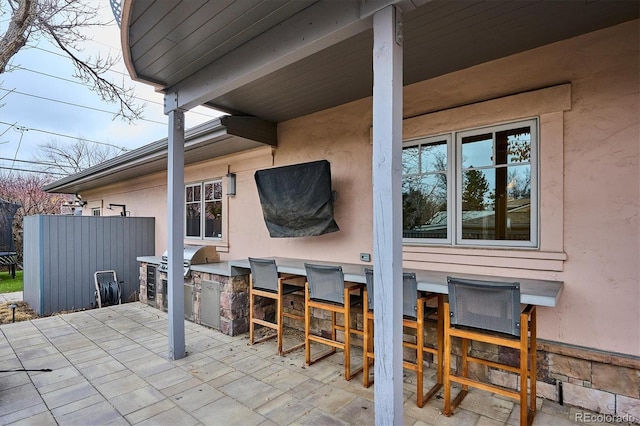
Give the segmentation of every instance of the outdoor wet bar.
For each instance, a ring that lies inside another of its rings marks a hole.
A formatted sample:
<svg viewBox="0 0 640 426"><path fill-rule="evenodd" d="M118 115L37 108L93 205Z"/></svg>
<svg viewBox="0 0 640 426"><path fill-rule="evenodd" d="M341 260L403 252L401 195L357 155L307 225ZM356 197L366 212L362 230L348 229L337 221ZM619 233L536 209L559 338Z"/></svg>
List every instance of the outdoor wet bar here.
<svg viewBox="0 0 640 426"><path fill-rule="evenodd" d="M185 303L185 319L200 324L217 329L228 335L238 335L248 331L249 315L249 281L250 267L248 259L243 259L221 262L216 259L210 262L193 264L188 267L189 271L184 273ZM140 263L140 301L167 311L166 272L163 268L163 258L156 256L145 256L136 258ZM521 284L521 303L547 307L555 307L562 293L563 283L558 281L493 277L473 274L452 274L459 278L482 280L490 279L504 282L517 281ZM345 282L366 284L365 268L371 265L336 262L327 262L305 259L274 257L279 273L306 277L305 263L325 265L338 265L343 268ZM448 294L447 273L406 268L404 272L412 272L416 274L418 290L438 294ZM300 312L304 309L302 297L293 295L285 306ZM273 315L273 308L267 304L256 307L260 310L267 310L266 315ZM288 320L286 326L291 324Z"/></svg>
<svg viewBox="0 0 640 426"><path fill-rule="evenodd" d="M184 305L185 319L201 325L219 330L223 333L232 336L248 332L248 272L244 270L232 270L227 262L220 262L214 246L185 246L185 253L191 252L197 260L197 253L193 252L193 247L204 247L199 251L208 251L209 257L203 261L188 264L185 257L184 290ZM153 256L137 257L140 264L140 301L154 307L167 311L168 307L166 261L163 257Z"/></svg>
<svg viewBox="0 0 640 426"><path fill-rule="evenodd" d="M500 277L492 277L484 275L470 274L455 274L433 271L404 268L404 272L415 272L418 284L418 290L441 294L448 294L447 276L452 275L460 278L482 280L491 280L507 282L518 281L521 285L521 303L555 308L562 293L563 285L562 281L523 279ZM345 281L364 284L366 281L364 268L371 265L336 262L327 262L305 259L273 257L278 267L278 272L302 276L306 275L304 263L331 265L340 265L344 272ZM243 268L249 269L249 260L235 260L229 262L231 269L237 271Z"/></svg>

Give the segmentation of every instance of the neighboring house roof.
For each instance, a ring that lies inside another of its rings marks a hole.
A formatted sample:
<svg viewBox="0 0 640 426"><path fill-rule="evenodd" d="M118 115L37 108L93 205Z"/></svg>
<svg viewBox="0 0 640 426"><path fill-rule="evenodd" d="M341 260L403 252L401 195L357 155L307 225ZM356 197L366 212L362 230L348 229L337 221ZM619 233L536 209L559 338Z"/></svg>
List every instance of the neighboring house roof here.
<svg viewBox="0 0 640 426"><path fill-rule="evenodd" d="M267 145L277 146L276 125L253 117L223 116L190 129L185 132L184 159L185 165L245 150ZM167 170L168 146L168 139L166 138L149 144L44 186L44 191L52 193L78 193L90 189L153 173Z"/></svg>
<svg viewBox="0 0 640 426"><path fill-rule="evenodd" d="M189 109L202 103L233 114L251 115L278 122L371 96L373 83L373 12L389 4L396 4L403 12L403 28L404 86L635 19L639 16L639 1L599 0L550 1L546 0L509 1L389 0L291 0L256 2L238 0L198 2L189 0L163 1L129 0L122 4L122 45L125 62L132 78L149 83L169 94L167 108Z"/></svg>
<svg viewBox="0 0 640 426"><path fill-rule="evenodd" d="M530 198L523 198L519 199L508 199L507 212L509 214L510 222L515 225L520 223L529 224L530 220L529 212L531 204ZM490 224L493 226L495 219L495 210L482 210L480 211L462 211L462 220L467 225L472 225L477 223L482 224ZM439 211L433 215L427 224L412 229L423 231L437 229L446 229L447 223L447 211Z"/></svg>

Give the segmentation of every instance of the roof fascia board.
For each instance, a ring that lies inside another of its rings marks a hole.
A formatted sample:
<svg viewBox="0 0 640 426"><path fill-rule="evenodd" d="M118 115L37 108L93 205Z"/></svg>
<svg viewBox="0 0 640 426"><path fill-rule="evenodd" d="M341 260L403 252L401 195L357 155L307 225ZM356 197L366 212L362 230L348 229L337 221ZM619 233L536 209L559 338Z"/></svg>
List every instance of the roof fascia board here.
<svg viewBox="0 0 640 426"><path fill-rule="evenodd" d="M154 87L158 91L165 87L163 83L151 79L139 77L131 58L131 47L129 41L129 31L133 0L123 0L121 7L121 21L120 28L121 36L120 40L121 44L121 48L123 55L123 60L126 68L132 80L148 84Z"/></svg>
<svg viewBox="0 0 640 426"><path fill-rule="evenodd" d="M343 1L339 2L318 2L237 48L166 91L167 96L176 96L177 104L171 107L189 110L287 66L339 42L372 28L372 18L361 19L360 2Z"/></svg>
<svg viewBox="0 0 640 426"><path fill-rule="evenodd" d="M99 177L103 175L113 173L124 168L130 168L145 162L160 158L167 155L168 138L164 138L104 162L52 183L43 187L44 192L56 192L60 189L67 186ZM210 141L219 137L227 134L226 127L221 123L221 117L186 130L185 136L185 150L204 141Z"/></svg>
<svg viewBox="0 0 640 426"><path fill-rule="evenodd" d="M124 0L121 5L121 22L120 26L121 38L120 40L124 63L131 78L135 80L139 79L136 71L132 63L131 56L131 49L129 45L129 22L131 18L132 0Z"/></svg>
<svg viewBox="0 0 640 426"><path fill-rule="evenodd" d="M166 159L168 154L168 146L167 139L162 140L154 143L154 150L146 150L142 153L136 152L135 156L131 158L121 158L125 156L117 157L97 166L48 185L43 188L45 192L65 192L67 187L84 183L99 179L105 176L114 174L124 170L129 170L153 161L162 160ZM185 142L184 150L187 151L205 143L213 143L227 139L232 136L227 134L226 129L220 129L206 135L200 135Z"/></svg>
<svg viewBox="0 0 640 426"><path fill-rule="evenodd" d="M205 144L214 144L235 137L257 142L263 144L273 146L277 146L277 124L254 117L236 116L223 116L186 130L184 147L185 153ZM149 162L165 159L168 153L168 139L164 138L122 155L106 161L95 166L47 185L43 188L45 192L66 192L70 186L86 183L123 170L128 170Z"/></svg>

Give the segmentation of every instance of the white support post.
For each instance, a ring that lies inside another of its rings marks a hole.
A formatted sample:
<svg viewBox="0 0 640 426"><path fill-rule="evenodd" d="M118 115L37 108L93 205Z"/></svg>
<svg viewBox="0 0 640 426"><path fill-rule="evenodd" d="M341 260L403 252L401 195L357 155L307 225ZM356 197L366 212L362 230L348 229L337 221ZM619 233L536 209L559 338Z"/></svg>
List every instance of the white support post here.
<svg viewBox="0 0 640 426"><path fill-rule="evenodd" d="M169 122L168 149L168 195L168 292L168 317L169 357L174 360L180 359L185 356L184 292L183 264L184 260L184 240L183 236L184 222L184 114L182 110L175 109L168 112Z"/></svg>
<svg viewBox="0 0 640 426"><path fill-rule="evenodd" d="M388 6L373 15L373 70L374 76L373 99L373 248L375 297L374 302L374 342L376 355L375 370L375 425L403 425L402 313L402 211L401 207L402 151L402 93L403 89L401 11L394 6Z"/></svg>

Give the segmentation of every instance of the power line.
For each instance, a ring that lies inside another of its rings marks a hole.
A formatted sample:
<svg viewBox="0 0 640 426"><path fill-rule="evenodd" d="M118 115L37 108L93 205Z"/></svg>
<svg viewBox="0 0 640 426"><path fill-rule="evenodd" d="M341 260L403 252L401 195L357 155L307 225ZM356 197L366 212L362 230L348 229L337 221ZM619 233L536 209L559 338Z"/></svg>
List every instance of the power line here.
<svg viewBox="0 0 640 426"><path fill-rule="evenodd" d="M7 129L1 133L0 132L0 136L2 136L17 124L17 122L12 124L8 123L4 123L2 124L6 124L10 127L7 127ZM0 142L1 143L8 143L6 142Z"/></svg>
<svg viewBox="0 0 640 426"><path fill-rule="evenodd" d="M83 86L84 87L91 88L93 87L89 84L79 81L58 76L20 66L11 66L11 71L16 70L21 70L45 76L59 80ZM155 101L139 97L133 96L133 98L147 102L156 104L163 105L161 102Z"/></svg>
<svg viewBox="0 0 640 426"><path fill-rule="evenodd" d="M93 87L86 83L79 81L58 76L27 68L20 66L11 66L11 71L16 70L22 70L52 78L82 86L90 89ZM132 98L142 101L157 105L165 105L161 102L152 100L136 96L132 96ZM195 111L188 111L192 114L200 115L205 117L216 118L210 115Z"/></svg>
<svg viewBox="0 0 640 426"><path fill-rule="evenodd" d="M72 139L81 140L92 143L109 146L116 148L122 151L128 151L127 148L104 142L87 139L82 137L72 136L54 132L43 130L41 129L29 128L21 126L16 126L16 124L8 123L9 122L0 121L0 124L8 125L10 127L14 127L23 129L29 131L33 131L53 135L67 138Z"/></svg>
<svg viewBox="0 0 640 426"><path fill-rule="evenodd" d="M0 166L0 170L18 171L45 174L63 176L68 176L68 174L58 173L57 172L43 171L36 170L24 169L9 167Z"/></svg>
<svg viewBox="0 0 640 426"><path fill-rule="evenodd" d="M56 79L75 84L90 88L91 87L89 84L79 81L58 76L27 68L20 66L15 65L11 65L9 70L7 71L11 72L15 70L21 70L45 76ZM141 99L150 102L154 102L154 101L143 99ZM140 99L142 98L137 98Z"/></svg>
<svg viewBox="0 0 640 426"><path fill-rule="evenodd" d="M36 46L32 46L33 49L39 50L50 54L68 59L68 56L54 51L49 50ZM110 68L109 72L115 73L123 76L130 77L127 73L121 71L117 71Z"/></svg>
<svg viewBox="0 0 640 426"><path fill-rule="evenodd" d="M54 99L22 92L13 90L13 93L25 96L58 103L81 108L92 110L99 112L107 113L112 115L116 115L117 113L110 111L88 106ZM139 120L153 123L163 125L167 124L164 122L160 122L153 120L143 118L139 118ZM0 87L0 90L9 92L9 90Z"/></svg>
<svg viewBox="0 0 640 426"><path fill-rule="evenodd" d="M25 160L15 159L0 157L0 161L8 161L25 163L32 164L48 166L57 166L57 164L53 163L45 162L33 161Z"/></svg>
<svg viewBox="0 0 640 426"><path fill-rule="evenodd" d="M24 135L25 129L21 127L14 126L15 129L20 132L20 137L16 150L13 161L15 162L16 158L17 158L19 150L21 146ZM11 167L13 168L13 163Z"/></svg>
<svg viewBox="0 0 640 426"><path fill-rule="evenodd" d="M14 68L21 69L36 73L42 74L50 77L83 85L87 87L91 88L91 86L87 84L60 77L47 74L30 69L26 68L20 66L12 65ZM28 46L31 48L47 53L67 59L68 59L68 56L51 50L46 49L36 46ZM107 72L114 73L125 77L130 78L129 74L125 72L119 71L112 69L108 69ZM218 117L207 114L191 110L187 112L192 114L196 114L212 118ZM152 103L160 105L164 104L159 102L133 96L133 98ZM113 47L97 41L91 40L93 42L104 45L107 47Z"/></svg>

